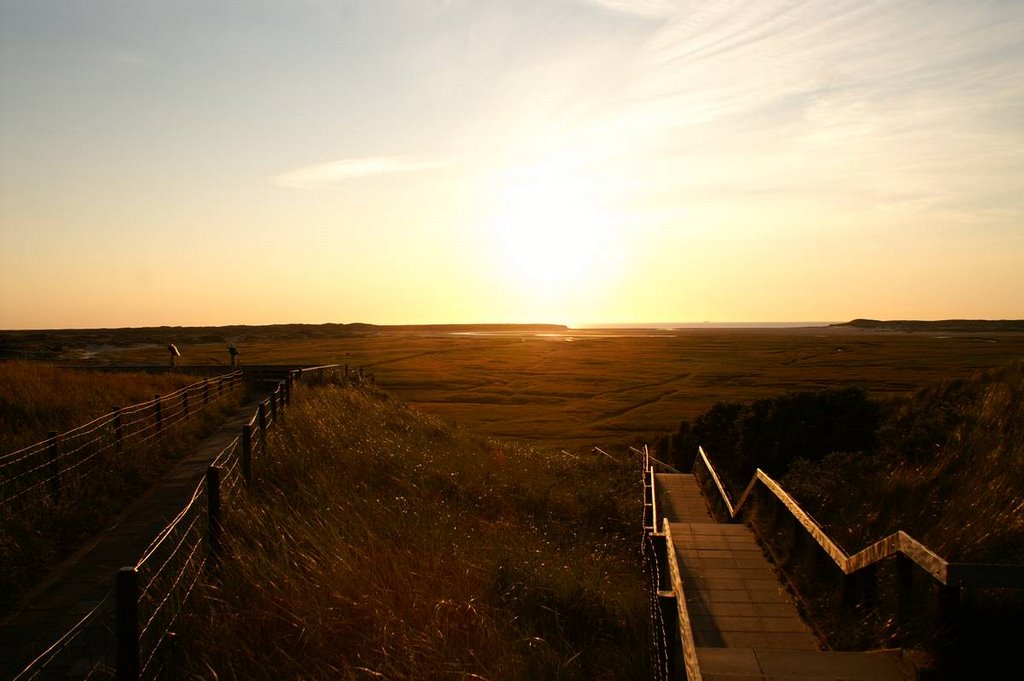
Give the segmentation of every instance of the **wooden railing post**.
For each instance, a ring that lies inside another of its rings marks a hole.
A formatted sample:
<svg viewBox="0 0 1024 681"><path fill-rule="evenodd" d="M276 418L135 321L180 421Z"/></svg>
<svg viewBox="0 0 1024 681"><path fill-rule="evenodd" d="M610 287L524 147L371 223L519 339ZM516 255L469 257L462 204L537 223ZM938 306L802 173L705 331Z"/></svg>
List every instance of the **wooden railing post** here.
<svg viewBox="0 0 1024 681"><path fill-rule="evenodd" d="M116 450L119 452L123 450L124 444L124 433L123 420L120 406L114 406L114 421L115 443Z"/></svg>
<svg viewBox="0 0 1024 681"><path fill-rule="evenodd" d="M59 444L58 433L55 431L50 431L48 435L48 447L47 447L50 476L50 492L54 501L58 501L61 496L61 469L59 455Z"/></svg>
<svg viewBox="0 0 1024 681"><path fill-rule="evenodd" d="M672 587L667 552L667 537L663 534L655 533L650 535L655 555L656 564L658 569L659 581L658 589L663 590L670 590Z"/></svg>
<svg viewBox="0 0 1024 681"><path fill-rule="evenodd" d="M291 399L291 393L293 385L293 376L292 372L289 372L286 377L285 383L284 402L285 405L290 405Z"/></svg>
<svg viewBox="0 0 1024 681"><path fill-rule="evenodd" d="M914 596L913 592L914 584L913 561L905 555L901 553L896 556L897 585L898 589L898 617L900 622L904 624L910 621L912 610L914 606Z"/></svg>
<svg viewBox="0 0 1024 681"><path fill-rule="evenodd" d="M682 640L680 640L677 596L670 591L658 594L658 604L664 628L666 653L666 662L670 676L681 658Z"/></svg>
<svg viewBox="0 0 1024 681"><path fill-rule="evenodd" d="M242 445L241 468L244 481L248 485L251 480L251 442L252 426L246 423L242 428Z"/></svg>
<svg viewBox="0 0 1024 681"><path fill-rule="evenodd" d="M115 575L115 602L116 658L116 681L138 681L140 677L139 660L138 603L138 575L135 567L123 567Z"/></svg>
<svg viewBox="0 0 1024 681"><path fill-rule="evenodd" d="M259 431L261 446L261 451L265 451L265 446L267 427L267 419L265 402L259 402L257 409L257 423Z"/></svg>
<svg viewBox="0 0 1024 681"><path fill-rule="evenodd" d="M162 416L161 399L159 394L154 396L155 403L154 410L155 416L155 420L157 432L160 432L162 429Z"/></svg>
<svg viewBox="0 0 1024 681"><path fill-rule="evenodd" d="M950 627L954 625L959 614L960 608L960 587L955 585L938 584L939 614L940 626L946 627Z"/></svg>
<svg viewBox="0 0 1024 681"><path fill-rule="evenodd" d="M184 419L188 419L190 415L190 408L188 395L187 388L183 395L183 400L182 405L183 407Z"/></svg>
<svg viewBox="0 0 1024 681"><path fill-rule="evenodd" d="M204 379L203 384L203 404L206 405L209 403L210 397L209 383L209 379Z"/></svg>
<svg viewBox="0 0 1024 681"><path fill-rule="evenodd" d="M221 508L220 485L220 469L215 466L209 466L205 476L207 499L207 518L208 522L207 533L210 563L215 567L219 561L221 552Z"/></svg>

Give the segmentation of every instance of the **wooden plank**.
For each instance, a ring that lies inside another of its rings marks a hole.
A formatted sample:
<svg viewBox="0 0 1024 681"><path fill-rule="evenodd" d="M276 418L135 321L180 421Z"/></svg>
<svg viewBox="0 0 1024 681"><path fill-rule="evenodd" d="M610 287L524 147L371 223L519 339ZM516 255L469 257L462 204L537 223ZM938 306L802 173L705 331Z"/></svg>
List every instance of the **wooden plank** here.
<svg viewBox="0 0 1024 681"><path fill-rule="evenodd" d="M908 534L901 530L896 533L899 537L900 552L906 556L944 585L948 585L948 563L936 554Z"/></svg>

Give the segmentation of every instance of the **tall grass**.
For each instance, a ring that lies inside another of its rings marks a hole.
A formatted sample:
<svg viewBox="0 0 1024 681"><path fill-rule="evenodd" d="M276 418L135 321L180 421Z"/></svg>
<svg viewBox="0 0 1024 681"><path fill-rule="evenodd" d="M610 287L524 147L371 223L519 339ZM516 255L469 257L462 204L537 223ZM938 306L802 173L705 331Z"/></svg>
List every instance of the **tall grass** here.
<svg viewBox="0 0 1024 681"><path fill-rule="evenodd" d="M60 496L52 497L44 489L28 503L19 500L0 507L0 615L10 609L58 563L72 553L168 471L177 460L194 451L201 439L215 430L239 405L243 396L238 392L210 404L188 421L169 426L161 437L141 446L128 445L123 454L112 450L98 455L90 464L62 477ZM15 443L14 447L44 439L46 430L62 431L109 412L111 404L128 404L150 400L155 392L167 392L202 379L183 375L115 374L80 373L28 362L0 362L0 442Z"/></svg>
<svg viewBox="0 0 1024 681"><path fill-rule="evenodd" d="M203 379L184 373L108 373L66 369L43 363L23 361L0 361L0 453L10 452L45 439L50 431L63 432L111 412L114 406L126 406L151 400L154 395L169 393Z"/></svg>
<svg viewBox="0 0 1024 681"><path fill-rule="evenodd" d="M201 589L199 601L182 631L182 677L232 679L331 678L646 679L648 614L638 547L641 533L636 465L589 455L548 454L511 443L474 437L412 409L369 387L299 388L292 409L269 438L266 455L254 461L256 478L248 495L242 494L225 519L226 553L217 573Z"/></svg>

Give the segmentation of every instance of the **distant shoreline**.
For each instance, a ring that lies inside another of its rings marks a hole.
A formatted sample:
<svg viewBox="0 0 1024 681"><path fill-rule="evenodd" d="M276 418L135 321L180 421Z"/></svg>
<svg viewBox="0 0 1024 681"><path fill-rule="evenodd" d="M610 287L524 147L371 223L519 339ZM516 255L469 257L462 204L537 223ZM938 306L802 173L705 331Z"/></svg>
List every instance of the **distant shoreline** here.
<svg viewBox="0 0 1024 681"><path fill-rule="evenodd" d="M669 322L631 323L627 324L615 323L591 323L568 326L572 330L627 329L673 330L680 329L759 329L782 328L809 328L824 327L840 325L840 323L823 321L807 321L803 322Z"/></svg>

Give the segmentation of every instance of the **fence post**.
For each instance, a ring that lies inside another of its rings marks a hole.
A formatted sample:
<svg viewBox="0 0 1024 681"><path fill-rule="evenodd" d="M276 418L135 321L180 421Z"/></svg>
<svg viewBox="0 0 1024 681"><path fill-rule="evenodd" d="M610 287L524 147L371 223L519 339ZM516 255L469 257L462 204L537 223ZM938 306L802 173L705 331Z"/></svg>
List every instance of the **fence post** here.
<svg viewBox="0 0 1024 681"><path fill-rule="evenodd" d="M160 395L154 395L155 405L155 419L157 431L159 433L162 429L162 415L161 400Z"/></svg>
<svg viewBox="0 0 1024 681"><path fill-rule="evenodd" d="M681 652L681 642L679 633L678 605L676 596L673 592L667 591L658 594L658 605L665 633L666 660L670 676L676 664Z"/></svg>
<svg viewBox="0 0 1024 681"><path fill-rule="evenodd" d="M215 466L209 466L205 478L206 482L208 521L207 533L210 560L213 567L218 564L221 552L221 509L220 486L220 469Z"/></svg>
<svg viewBox="0 0 1024 681"><path fill-rule="evenodd" d="M272 393L270 397L271 417L271 423L276 422L278 417L277 412L277 388Z"/></svg>
<svg viewBox="0 0 1024 681"><path fill-rule="evenodd" d="M120 406L114 406L114 413L115 445L118 452L122 451L124 443L124 432L122 415Z"/></svg>
<svg viewBox="0 0 1024 681"><path fill-rule="evenodd" d="M265 445L267 426L267 419L265 402L259 402L257 409L257 423L259 430L261 445L261 451L265 451Z"/></svg>
<svg viewBox="0 0 1024 681"><path fill-rule="evenodd" d="M138 606L138 583L137 572L134 567L122 567L115 575L115 621L117 657L116 664L116 681L138 681L140 676L139 663Z"/></svg>
<svg viewBox="0 0 1024 681"><path fill-rule="evenodd" d="M896 557L898 596L898 616L901 624L905 624L910 620L914 602L913 592L914 586L914 562L901 552Z"/></svg>
<svg viewBox="0 0 1024 681"><path fill-rule="evenodd" d="M55 501L59 501L61 494L61 473L59 455L59 446L58 433L55 431L50 431L48 437L48 456L50 472L50 491L52 496Z"/></svg>
<svg viewBox="0 0 1024 681"><path fill-rule="evenodd" d="M247 485L251 482L251 439L252 427L249 423L242 426L242 453L241 464L243 479Z"/></svg>
<svg viewBox="0 0 1024 681"><path fill-rule="evenodd" d="M183 395L183 406L184 418L187 420L190 414L190 408L188 395L187 388Z"/></svg>
<svg viewBox="0 0 1024 681"><path fill-rule="evenodd" d="M209 403L210 396L209 385L209 379L204 379L203 384L203 404L206 405Z"/></svg>
<svg viewBox="0 0 1024 681"><path fill-rule="evenodd" d="M291 392L292 388L293 380L293 376L292 372L289 372L286 377L285 383L284 402L285 405L290 405Z"/></svg>

